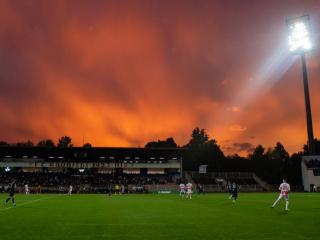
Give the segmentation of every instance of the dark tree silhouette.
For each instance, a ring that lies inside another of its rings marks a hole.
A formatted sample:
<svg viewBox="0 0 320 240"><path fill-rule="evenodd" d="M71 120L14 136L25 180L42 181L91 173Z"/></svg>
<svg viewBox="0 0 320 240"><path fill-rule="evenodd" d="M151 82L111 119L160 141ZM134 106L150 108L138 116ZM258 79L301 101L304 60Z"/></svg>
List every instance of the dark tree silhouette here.
<svg viewBox="0 0 320 240"><path fill-rule="evenodd" d="M285 149L283 145L279 142L277 142L277 143L271 154L271 158L278 161L284 162L288 160L289 158L289 154Z"/></svg>
<svg viewBox="0 0 320 240"><path fill-rule="evenodd" d="M192 131L191 138L189 142L186 146L189 147L196 147L201 146L207 143L209 139L209 138L205 130L206 129L201 129L197 127Z"/></svg>
<svg viewBox="0 0 320 240"><path fill-rule="evenodd" d="M58 141L57 147L64 148L66 148L73 147L72 140L71 138L67 136L62 136L64 137L61 137Z"/></svg>
<svg viewBox="0 0 320 240"><path fill-rule="evenodd" d="M0 146L9 146L9 144L8 143L4 141L0 141Z"/></svg>
<svg viewBox="0 0 320 240"><path fill-rule="evenodd" d="M46 140L42 140L38 142L37 146L40 147L55 147L55 146L54 142L50 139L44 139Z"/></svg>
<svg viewBox="0 0 320 240"><path fill-rule="evenodd" d="M233 171L246 172L250 171L249 172L253 171L252 161L251 161L247 158L239 156L239 155L236 154L232 156L228 156L224 162L223 160L223 171Z"/></svg>
<svg viewBox="0 0 320 240"><path fill-rule="evenodd" d="M178 147L175 141L172 137L170 137L163 141L164 140L158 140L156 143L155 141L149 142L145 145L145 148L176 148Z"/></svg>
<svg viewBox="0 0 320 240"><path fill-rule="evenodd" d="M269 182L274 183L280 182L283 177L285 177L284 175L286 163L289 159L289 155L282 144L278 142L274 148L272 149L268 155L268 161L265 167L265 168L268 172L269 178Z"/></svg>
<svg viewBox="0 0 320 240"><path fill-rule="evenodd" d="M314 139L314 145L315 155L320 155L320 140L316 139ZM310 154L308 145L306 143L303 147L303 151L304 155L308 155Z"/></svg>
<svg viewBox="0 0 320 240"><path fill-rule="evenodd" d="M88 143L84 143L82 147L85 148L92 148L92 144L87 142Z"/></svg>
<svg viewBox="0 0 320 240"><path fill-rule="evenodd" d="M249 155L249 159L256 161L263 160L265 157L265 149L262 145L258 145L254 150L252 154Z"/></svg>
<svg viewBox="0 0 320 240"><path fill-rule="evenodd" d="M21 147L34 147L34 143L31 141L29 140L25 142L19 142L15 144L16 146Z"/></svg>
<svg viewBox="0 0 320 240"><path fill-rule="evenodd" d="M292 169L289 171L287 166L290 159L289 153L287 152L282 144L278 142L274 148L268 149L266 152L264 147L260 145L257 146L252 154L249 155L249 159L251 160L252 164L252 170L260 177L264 180L270 183L274 183L275 184L280 182L282 178L289 174Z"/></svg>
<svg viewBox="0 0 320 240"><path fill-rule="evenodd" d="M208 171L218 171L222 169L223 165L223 160L225 160L225 157L215 139L209 139L208 135L204 129L195 128L192 132L190 140L186 146L189 150L187 152L183 162L183 169L197 171L200 165L208 165Z"/></svg>
<svg viewBox="0 0 320 240"><path fill-rule="evenodd" d="M301 153L295 153L290 157L286 163L283 173L283 176L287 178L288 182L293 185L301 185L302 183L302 182L301 161L303 153L299 152Z"/></svg>

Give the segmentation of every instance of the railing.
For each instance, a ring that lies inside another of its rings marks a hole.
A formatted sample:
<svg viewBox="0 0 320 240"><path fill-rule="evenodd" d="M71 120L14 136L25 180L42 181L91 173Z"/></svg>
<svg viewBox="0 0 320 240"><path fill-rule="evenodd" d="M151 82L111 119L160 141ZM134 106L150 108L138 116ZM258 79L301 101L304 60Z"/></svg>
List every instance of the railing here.
<svg viewBox="0 0 320 240"><path fill-rule="evenodd" d="M204 191L209 193L212 192L228 192L228 190L225 186L218 184L214 184L210 185L204 185L203 187ZM247 185L240 185L239 191L242 192L262 192L263 190L263 189L260 185L256 184L249 184Z"/></svg>
<svg viewBox="0 0 320 240"><path fill-rule="evenodd" d="M253 173L251 172L215 172L205 173L193 172L189 172L189 174L193 177L191 178L207 177L221 179L252 179L253 177Z"/></svg>

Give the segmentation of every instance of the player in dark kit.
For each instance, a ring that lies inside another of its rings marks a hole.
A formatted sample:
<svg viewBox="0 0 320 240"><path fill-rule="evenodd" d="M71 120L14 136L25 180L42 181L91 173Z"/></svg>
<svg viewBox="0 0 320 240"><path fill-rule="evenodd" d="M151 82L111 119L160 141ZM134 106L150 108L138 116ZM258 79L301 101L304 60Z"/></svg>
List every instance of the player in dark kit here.
<svg viewBox="0 0 320 240"><path fill-rule="evenodd" d="M6 200L4 204L6 205L10 200L11 199L14 206L16 206L15 199L15 193L16 183L17 182L13 181L10 186L9 189L9 196Z"/></svg>
<svg viewBox="0 0 320 240"><path fill-rule="evenodd" d="M111 196L112 194L112 187L111 183L108 183L107 190L108 196Z"/></svg>
<svg viewBox="0 0 320 240"><path fill-rule="evenodd" d="M227 183L227 189L229 193L229 199L232 199L232 185L229 181L229 183Z"/></svg>
<svg viewBox="0 0 320 240"><path fill-rule="evenodd" d="M232 200L234 204L236 202L238 195L238 187L236 183L233 183L231 187Z"/></svg>

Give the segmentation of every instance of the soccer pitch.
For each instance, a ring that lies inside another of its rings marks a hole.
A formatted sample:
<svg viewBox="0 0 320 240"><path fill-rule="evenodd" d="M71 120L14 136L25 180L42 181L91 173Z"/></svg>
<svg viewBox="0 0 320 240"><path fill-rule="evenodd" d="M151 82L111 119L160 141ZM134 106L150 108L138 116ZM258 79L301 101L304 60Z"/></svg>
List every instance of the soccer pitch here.
<svg viewBox="0 0 320 240"><path fill-rule="evenodd" d="M194 195L192 200L181 199L178 195L160 195L156 194L140 195L119 195L115 196L97 195L37 195L16 195L17 206L13 208L11 203L0 208L0 240L30 239L34 240L67 239L124 239L128 240L143 239L161 240L166 239L179 239L183 240L198 239L241 239L248 240L253 239L257 240L268 239L320 239L320 194L296 193L290 193L290 212L284 212L284 202L280 203L275 209L269 208L278 195L269 193L240 193L237 203L233 204L228 198L227 194ZM8 195L0 194L1 199L3 202Z"/></svg>

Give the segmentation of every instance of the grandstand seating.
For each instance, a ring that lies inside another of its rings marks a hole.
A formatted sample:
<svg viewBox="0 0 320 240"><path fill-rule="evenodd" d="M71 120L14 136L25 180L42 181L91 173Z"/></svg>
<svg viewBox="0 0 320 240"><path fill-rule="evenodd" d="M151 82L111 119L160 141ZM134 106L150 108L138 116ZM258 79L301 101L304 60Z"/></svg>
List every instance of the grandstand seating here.
<svg viewBox="0 0 320 240"><path fill-rule="evenodd" d="M87 192L85 191L93 192L96 190L102 191L107 189L108 185L114 186L116 184L123 185L127 187L150 185L162 185L175 183L175 177L170 175L162 175L158 174L152 175L130 174L96 174L64 173L54 173L27 172L29 173L0 173L0 186L5 186L9 184L12 179L16 179L18 186L23 187L26 183L32 188L42 187L42 191L58 191L59 187L64 189L71 185L73 185L76 191Z"/></svg>
<svg viewBox="0 0 320 240"><path fill-rule="evenodd" d="M216 172L204 173L194 172L190 172L187 174L191 176L195 184L199 184L204 185L204 190L207 192L220 192L227 191L227 184L234 182L241 187L242 191L263 191L263 187L253 178L253 173L247 172Z"/></svg>

